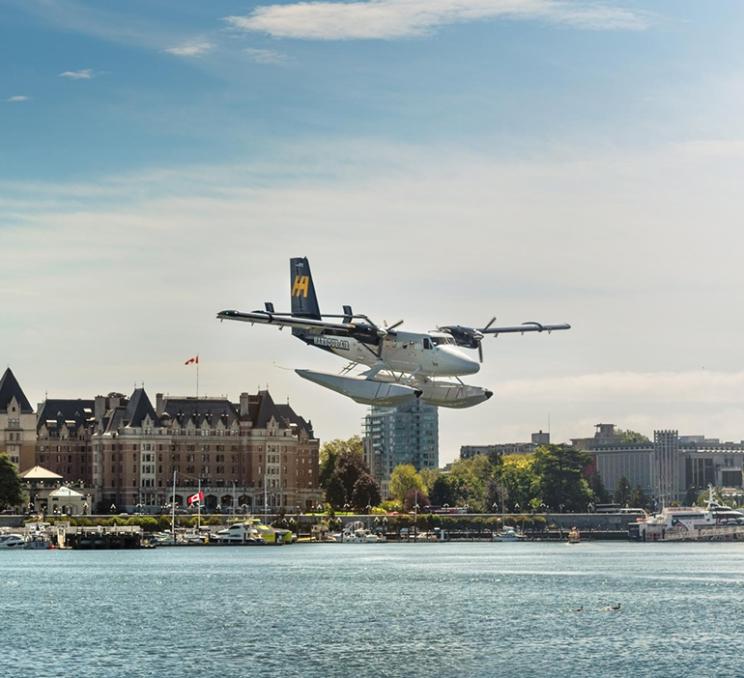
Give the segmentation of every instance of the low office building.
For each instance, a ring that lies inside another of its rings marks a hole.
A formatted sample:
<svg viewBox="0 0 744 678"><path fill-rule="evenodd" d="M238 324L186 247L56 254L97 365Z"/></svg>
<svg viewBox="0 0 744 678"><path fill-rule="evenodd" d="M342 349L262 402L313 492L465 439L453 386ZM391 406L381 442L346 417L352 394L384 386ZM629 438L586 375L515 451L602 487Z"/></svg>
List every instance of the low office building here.
<svg viewBox="0 0 744 678"><path fill-rule="evenodd" d="M460 459L469 459L480 454L493 455L529 454L535 451L538 446L543 445L550 444L550 434L541 430L539 432L531 433L531 442L498 443L487 445L465 445L460 447Z"/></svg>
<svg viewBox="0 0 744 678"><path fill-rule="evenodd" d="M624 443L612 438L605 429L601 439L581 439L583 447L592 455L596 469L607 489L612 493L624 477L632 487L639 487L660 505L668 505L673 502L688 503L709 485L726 488L729 494L743 493L744 443L725 443L701 436L680 436L676 430L655 430L653 441Z"/></svg>

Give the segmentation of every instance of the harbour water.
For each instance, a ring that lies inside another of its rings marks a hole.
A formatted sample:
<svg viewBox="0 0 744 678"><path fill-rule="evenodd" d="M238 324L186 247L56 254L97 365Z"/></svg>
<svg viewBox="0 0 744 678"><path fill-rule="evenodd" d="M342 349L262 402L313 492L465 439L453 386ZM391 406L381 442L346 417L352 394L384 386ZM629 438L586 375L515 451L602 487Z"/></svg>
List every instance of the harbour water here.
<svg viewBox="0 0 744 678"><path fill-rule="evenodd" d="M10 551L0 553L0 603L2 611L2 675L11 678L58 676L94 677L197 676L407 677L462 676L743 676L739 626L744 610L744 543L636 544L605 542L574 545L547 543L474 543L351 545L301 544L283 547L165 548L137 551Z"/></svg>

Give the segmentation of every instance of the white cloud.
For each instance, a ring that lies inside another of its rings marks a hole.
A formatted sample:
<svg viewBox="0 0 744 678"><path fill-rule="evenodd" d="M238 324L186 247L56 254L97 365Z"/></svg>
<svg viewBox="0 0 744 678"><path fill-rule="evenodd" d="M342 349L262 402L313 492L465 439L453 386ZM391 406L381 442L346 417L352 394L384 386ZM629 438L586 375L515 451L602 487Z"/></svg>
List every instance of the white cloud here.
<svg viewBox="0 0 744 678"><path fill-rule="evenodd" d="M88 80L93 78L94 76L93 70L89 68L87 68L74 71L65 71L59 74L59 77L75 80Z"/></svg>
<svg viewBox="0 0 744 678"><path fill-rule="evenodd" d="M7 97L6 102L13 103L19 103L24 102L29 100L29 97L24 95L14 95L14 96Z"/></svg>
<svg viewBox="0 0 744 678"><path fill-rule="evenodd" d="M280 52L271 49L247 48L244 51L248 54L251 60L257 63L264 64L276 64L284 62L287 56Z"/></svg>
<svg viewBox="0 0 744 678"><path fill-rule="evenodd" d="M202 41L198 42L191 42L165 49L164 51L170 54L178 56L189 57L200 56L208 52L213 49L213 44L206 41Z"/></svg>
<svg viewBox="0 0 744 678"><path fill-rule="evenodd" d="M367 0L356 2L299 2L291 4L258 6L248 16L226 16L226 21L238 29L263 32L278 37L326 40L353 39L391 39L424 35L439 27L449 24L489 19L531 19L589 29L643 29L648 25L645 16L627 9L583 0L572 1L556 0Z"/></svg>

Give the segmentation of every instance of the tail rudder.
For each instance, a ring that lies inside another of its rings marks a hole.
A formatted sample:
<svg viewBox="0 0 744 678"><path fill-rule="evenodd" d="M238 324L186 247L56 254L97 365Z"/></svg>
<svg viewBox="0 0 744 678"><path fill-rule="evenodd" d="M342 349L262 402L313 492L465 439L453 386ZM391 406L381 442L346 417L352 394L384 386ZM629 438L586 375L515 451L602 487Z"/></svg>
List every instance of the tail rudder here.
<svg viewBox="0 0 744 678"><path fill-rule="evenodd" d="M308 260L307 258L290 258L290 278L291 312L293 316L317 319L321 319L320 311Z"/></svg>

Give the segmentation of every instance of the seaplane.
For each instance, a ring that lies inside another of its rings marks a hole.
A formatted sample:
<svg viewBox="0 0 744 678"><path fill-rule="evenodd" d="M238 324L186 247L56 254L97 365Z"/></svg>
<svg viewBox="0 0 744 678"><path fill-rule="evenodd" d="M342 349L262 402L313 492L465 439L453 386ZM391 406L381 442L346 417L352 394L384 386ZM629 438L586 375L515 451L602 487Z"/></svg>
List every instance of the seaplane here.
<svg viewBox="0 0 744 678"><path fill-rule="evenodd" d="M397 406L417 398L431 405L454 408L467 408L483 403L494 394L490 389L464 384L460 377L476 374L483 360L483 339L489 335L539 333L571 329L569 324L545 324L532 321L513 326L495 326L496 317L480 328L460 325L445 325L428 332L406 331L400 328L402 320L389 325L376 324L366 315L354 313L350 305L343 305L341 314L321 314L308 259L304 257L290 258L290 312L276 312L272 302L265 302L263 310L250 311L224 310L217 313L217 319L291 328L292 335L309 345L344 358L348 363L338 374L302 369L294 370L300 377L344 395L361 404L385 406ZM477 350L478 360L468 354L465 350Z"/></svg>

